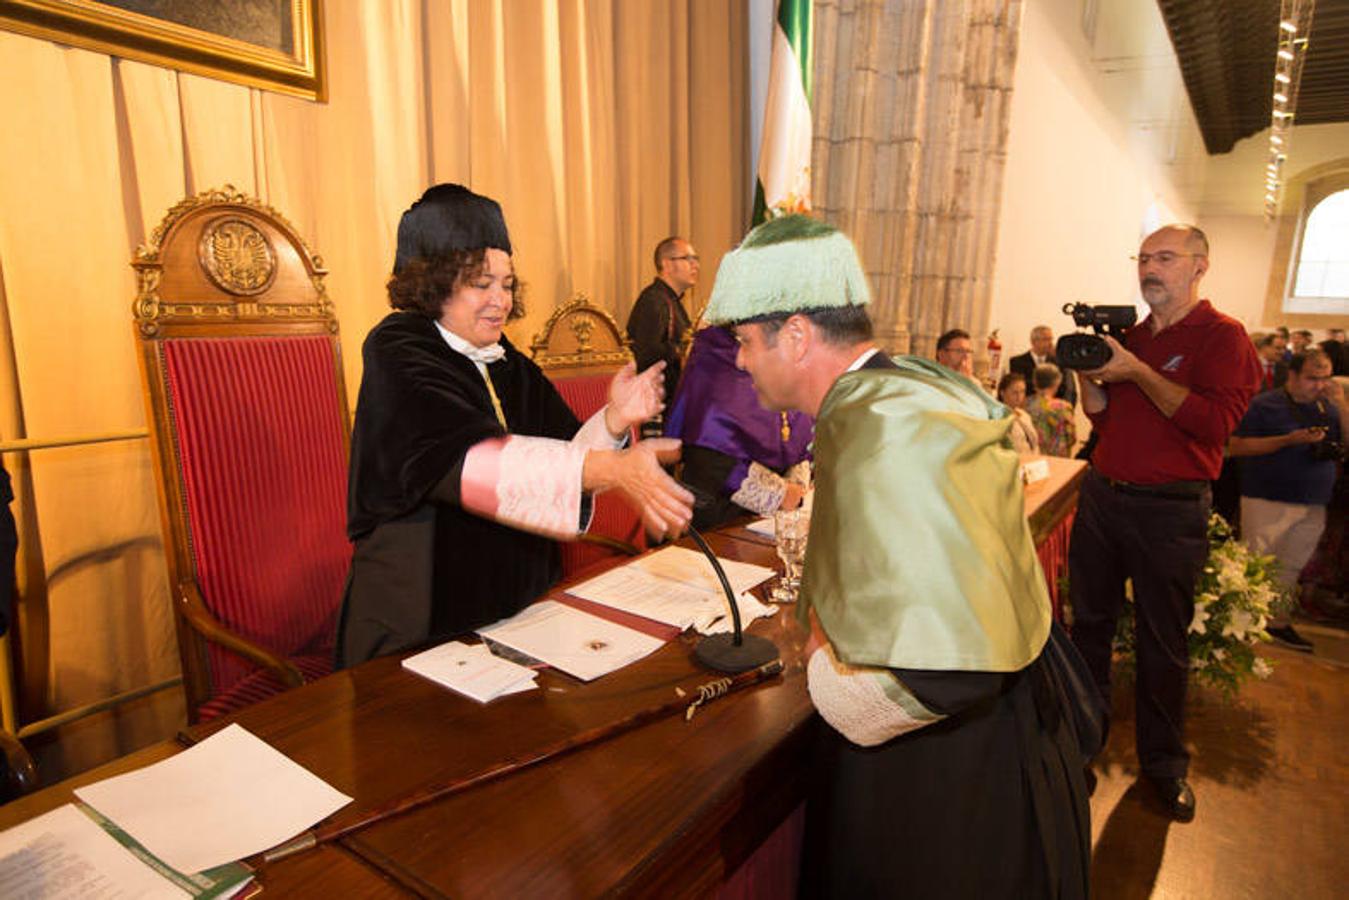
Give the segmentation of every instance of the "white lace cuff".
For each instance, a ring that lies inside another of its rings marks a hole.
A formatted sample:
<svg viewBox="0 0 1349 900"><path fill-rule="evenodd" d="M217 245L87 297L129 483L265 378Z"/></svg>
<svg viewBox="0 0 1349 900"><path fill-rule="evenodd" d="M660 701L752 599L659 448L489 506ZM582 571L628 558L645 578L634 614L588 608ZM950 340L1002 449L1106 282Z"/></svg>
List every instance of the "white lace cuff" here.
<svg viewBox="0 0 1349 900"><path fill-rule="evenodd" d="M621 438L615 439L608 429L605 420L606 405L584 422L571 442L589 449L597 449L606 450L619 449L625 446L629 439L629 432L625 432Z"/></svg>
<svg viewBox="0 0 1349 900"><path fill-rule="evenodd" d="M588 523L582 523L582 472L587 448L574 442L538 437L512 435L507 437L485 440L471 447L465 458L460 485L460 498L464 509L514 528L559 539L573 539Z"/></svg>
<svg viewBox="0 0 1349 900"><path fill-rule="evenodd" d="M827 723L851 742L860 746L875 746L903 734L933 723L943 718L924 707L889 670L882 668L854 667L841 662L836 658L831 647L826 644L813 653L807 664L808 689L815 707Z"/></svg>
<svg viewBox="0 0 1349 900"><path fill-rule="evenodd" d="M810 460L802 460L789 468L784 475L785 480L791 484L796 484L808 488L812 485L812 477L811 464Z"/></svg>
<svg viewBox="0 0 1349 900"><path fill-rule="evenodd" d="M732 501L743 508L760 515L770 515L780 507L787 490L787 480L757 462L751 462L747 474L740 486L731 496Z"/></svg>

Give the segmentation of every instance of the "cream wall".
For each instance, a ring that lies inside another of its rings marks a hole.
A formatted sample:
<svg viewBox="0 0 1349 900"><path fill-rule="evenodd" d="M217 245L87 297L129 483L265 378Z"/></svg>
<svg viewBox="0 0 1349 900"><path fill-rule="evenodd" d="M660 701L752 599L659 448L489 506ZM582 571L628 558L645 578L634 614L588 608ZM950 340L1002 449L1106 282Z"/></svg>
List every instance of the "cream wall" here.
<svg viewBox="0 0 1349 900"><path fill-rule="evenodd" d="M1099 3L1093 38L1081 0L1027 0L1013 93L1011 127L993 286L992 327L1000 328L1005 357L1028 350L1030 328L1048 323L1058 334L1073 327L1060 308L1067 302L1130 304L1138 299L1135 268L1129 259L1149 225L1195 218L1202 196L1206 160L1202 143L1160 14L1153 3Z"/></svg>
<svg viewBox="0 0 1349 900"><path fill-rule="evenodd" d="M1301 212L1300 182L1329 168L1349 169L1349 122L1294 127L1283 170L1290 186L1282 198L1280 217L1266 222L1263 213L1263 176L1268 157L1268 130L1238 142L1231 153L1210 158L1199 222L1210 236L1214 257L1206 288L1210 295L1251 330L1267 329L1289 321L1279 310L1286 269L1275 252L1286 252L1287 232L1293 223L1279 221L1283 217L1297 218ZM1324 321L1301 321L1292 323L1296 327L1324 328L1334 324L1345 327L1347 317L1325 317ZM1272 311L1266 302L1271 290L1277 293Z"/></svg>
<svg viewBox="0 0 1349 900"><path fill-rule="evenodd" d="M1252 331L1285 323L1285 316L1267 312L1266 296L1283 271L1278 253L1287 253L1288 229L1263 219L1263 176L1268 144L1267 131L1240 141L1231 153L1213 156L1206 153L1160 13L1154 3L1085 3L1081 0L1028 0L1021 35L993 289L992 326L1001 329L1005 356L1026 351L1031 327L1048 323L1059 334L1072 326L1059 309L1065 302L1138 303L1135 270L1129 259L1144 232L1167 221L1193 221L1206 230L1212 242L1212 265L1202 292ZM1340 162L1349 169L1349 124L1295 127L1285 171L1290 183L1281 214L1295 219L1301 207L1297 181ZM1326 320L1300 323L1315 328L1340 323ZM1091 5L1097 9L1095 24L1084 20Z"/></svg>

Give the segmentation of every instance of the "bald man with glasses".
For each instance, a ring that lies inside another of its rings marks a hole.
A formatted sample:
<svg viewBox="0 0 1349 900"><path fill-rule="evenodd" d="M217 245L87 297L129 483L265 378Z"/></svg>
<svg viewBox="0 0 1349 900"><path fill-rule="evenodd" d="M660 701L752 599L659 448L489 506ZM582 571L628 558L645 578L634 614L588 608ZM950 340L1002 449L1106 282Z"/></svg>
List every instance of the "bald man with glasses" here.
<svg viewBox="0 0 1349 900"><path fill-rule="evenodd" d="M653 255L657 275L638 297L630 313L626 328L639 371L664 360L665 395L667 403L674 397L682 366L680 350L690 325L690 317L682 302L683 294L697 283L699 274L699 257L691 244L682 237L673 236L660 241Z"/></svg>
<svg viewBox="0 0 1349 900"><path fill-rule="evenodd" d="M1240 322L1218 312L1198 291L1209 265L1209 245L1203 232L1190 225L1170 225L1146 237L1136 257L1140 290L1152 313L1125 334L1123 344L1106 336L1112 355L1101 369L1079 373L1079 396L1099 440L1081 494L1070 543L1070 591L1074 616L1072 636L1108 701L1110 694L1111 643L1125 598L1125 581L1132 581L1136 630L1136 739L1140 768L1154 785L1169 815L1179 822L1193 819L1196 800L1187 780L1189 756L1182 741L1185 698L1189 670L1188 631L1194 615L1194 584L1208 557L1207 524L1212 500L1209 483L1219 475L1226 441L1247 409L1261 374L1254 350Z"/></svg>

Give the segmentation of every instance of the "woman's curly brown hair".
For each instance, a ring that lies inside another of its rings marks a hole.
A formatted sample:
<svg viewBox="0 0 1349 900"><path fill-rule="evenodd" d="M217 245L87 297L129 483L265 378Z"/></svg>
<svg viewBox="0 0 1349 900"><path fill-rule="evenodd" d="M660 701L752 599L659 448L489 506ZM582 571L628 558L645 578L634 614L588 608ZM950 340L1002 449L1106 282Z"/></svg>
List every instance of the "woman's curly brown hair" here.
<svg viewBox="0 0 1349 900"><path fill-rule="evenodd" d="M433 319L439 319L445 301L457 287L477 277L483 269L486 253L486 248L459 250L435 259L413 258L387 281L387 290L391 307L395 309L417 311ZM512 291L512 308L508 315L509 321L525 316L523 283L516 279Z"/></svg>

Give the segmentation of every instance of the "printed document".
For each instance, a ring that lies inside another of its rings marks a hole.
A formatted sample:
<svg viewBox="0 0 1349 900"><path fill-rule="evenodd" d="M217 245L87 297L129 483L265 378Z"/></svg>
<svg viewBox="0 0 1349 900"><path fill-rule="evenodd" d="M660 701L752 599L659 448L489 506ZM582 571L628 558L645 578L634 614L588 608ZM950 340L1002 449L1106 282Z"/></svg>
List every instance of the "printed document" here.
<svg viewBox="0 0 1349 900"><path fill-rule="evenodd" d="M710 622L727 611L725 595L711 564L700 552L680 547L667 547L610 570L592 579L566 589L569 594L684 629L697 624ZM772 568L719 558L734 592L738 595L775 576Z"/></svg>
<svg viewBox="0 0 1349 900"><path fill-rule="evenodd" d="M402 660L402 666L411 671L481 703L486 703L500 696L536 688L537 671L496 656L483 644L469 645L459 641L451 641Z"/></svg>
<svg viewBox="0 0 1349 900"><path fill-rule="evenodd" d="M514 617L480 630L478 634L548 664L581 680L588 681L623 667L652 653L663 644L661 640L554 601L544 601L528 607Z"/></svg>
<svg viewBox="0 0 1349 900"><path fill-rule="evenodd" d="M138 900L142 898L187 898L191 896L144 864L72 804L65 805L0 833L0 897L97 898L101 900Z"/></svg>

